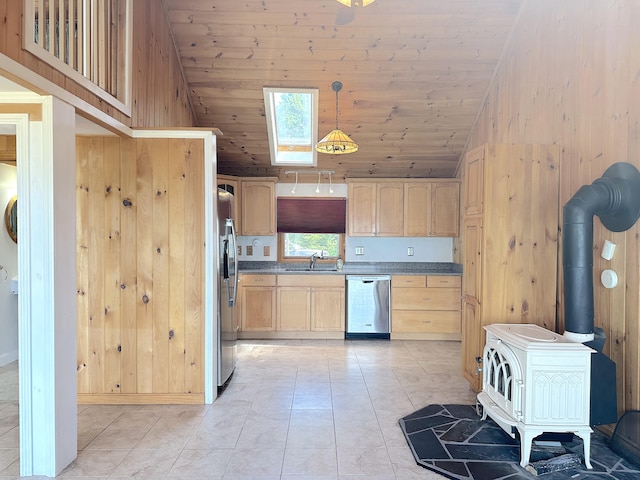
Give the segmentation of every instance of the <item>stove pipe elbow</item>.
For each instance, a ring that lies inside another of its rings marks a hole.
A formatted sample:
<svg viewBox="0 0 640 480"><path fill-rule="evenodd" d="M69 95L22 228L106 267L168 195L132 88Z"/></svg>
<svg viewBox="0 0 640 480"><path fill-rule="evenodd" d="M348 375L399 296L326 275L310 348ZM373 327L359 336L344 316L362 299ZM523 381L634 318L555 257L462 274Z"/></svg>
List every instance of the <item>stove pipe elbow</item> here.
<svg viewBox="0 0 640 480"><path fill-rule="evenodd" d="M597 179L590 185L582 186L570 200L563 206L563 264L564 286L565 337L572 341L583 343L594 339L593 256L593 216L598 215L605 227L612 231L620 232L632 227L640 215L640 173L633 165L626 163L616 163L607 169L601 178Z"/></svg>

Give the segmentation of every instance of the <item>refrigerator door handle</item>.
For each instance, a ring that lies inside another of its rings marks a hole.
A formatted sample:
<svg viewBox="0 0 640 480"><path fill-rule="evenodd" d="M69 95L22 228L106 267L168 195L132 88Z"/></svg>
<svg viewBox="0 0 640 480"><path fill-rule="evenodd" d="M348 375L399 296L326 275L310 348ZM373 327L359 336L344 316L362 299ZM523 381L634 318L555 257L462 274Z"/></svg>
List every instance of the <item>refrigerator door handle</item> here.
<svg viewBox="0 0 640 480"><path fill-rule="evenodd" d="M229 242L226 238L223 242L223 279L228 280L229 278Z"/></svg>
<svg viewBox="0 0 640 480"><path fill-rule="evenodd" d="M233 266L233 284L231 297L229 301L231 306L235 306L237 301L238 279L238 262L236 256L236 249L237 241L235 225L233 219L229 219L230 228L231 236L231 244L229 248L233 252L232 255L234 259Z"/></svg>

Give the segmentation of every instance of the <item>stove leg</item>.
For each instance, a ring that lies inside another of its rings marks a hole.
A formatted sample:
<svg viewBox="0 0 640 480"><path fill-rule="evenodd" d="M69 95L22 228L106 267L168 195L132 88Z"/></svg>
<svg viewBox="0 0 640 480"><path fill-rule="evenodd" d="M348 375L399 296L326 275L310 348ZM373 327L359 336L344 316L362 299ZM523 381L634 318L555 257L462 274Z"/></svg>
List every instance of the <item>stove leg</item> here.
<svg viewBox="0 0 640 480"><path fill-rule="evenodd" d="M525 467L529 462L533 439L544 432L544 430L527 428L525 429L517 428L520 435L521 449L521 457L520 466Z"/></svg>
<svg viewBox="0 0 640 480"><path fill-rule="evenodd" d="M590 462L590 438L592 430L590 429L583 430L579 430L574 433L583 439L584 453L584 457L585 465L588 469L592 469L592 466Z"/></svg>

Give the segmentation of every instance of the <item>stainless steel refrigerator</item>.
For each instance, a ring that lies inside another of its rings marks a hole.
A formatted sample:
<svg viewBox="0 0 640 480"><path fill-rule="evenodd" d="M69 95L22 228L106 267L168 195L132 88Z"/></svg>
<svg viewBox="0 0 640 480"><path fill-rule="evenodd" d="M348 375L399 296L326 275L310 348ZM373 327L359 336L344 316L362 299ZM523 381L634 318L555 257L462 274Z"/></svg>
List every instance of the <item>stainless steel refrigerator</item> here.
<svg viewBox="0 0 640 480"><path fill-rule="evenodd" d="M233 193L218 187L217 207L218 212L217 221L219 247L218 256L218 319L217 323L218 333L218 386L222 387L228 382L235 368L237 353L236 341L238 328L237 315L235 311L237 291L236 235L233 214Z"/></svg>

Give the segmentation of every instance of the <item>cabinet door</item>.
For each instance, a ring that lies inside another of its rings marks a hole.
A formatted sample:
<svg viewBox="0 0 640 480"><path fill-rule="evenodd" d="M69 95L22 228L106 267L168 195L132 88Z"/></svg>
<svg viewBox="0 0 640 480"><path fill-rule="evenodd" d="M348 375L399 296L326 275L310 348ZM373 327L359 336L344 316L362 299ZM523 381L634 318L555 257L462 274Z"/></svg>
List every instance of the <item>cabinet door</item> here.
<svg viewBox="0 0 640 480"><path fill-rule="evenodd" d="M243 235L276 235L276 229L275 183L272 181L246 181L242 181L241 195L242 199L241 206L242 211L241 220L242 224L241 229Z"/></svg>
<svg viewBox="0 0 640 480"><path fill-rule="evenodd" d="M241 325L243 331L271 331L275 330L276 306L276 291L275 287L250 287L244 286L241 290L241 299L242 303L241 314Z"/></svg>
<svg viewBox="0 0 640 480"><path fill-rule="evenodd" d="M482 220L478 217L473 217L465 220L463 230L463 267L462 288L463 294L476 298L480 298L480 291L481 287L480 282L481 271L482 239Z"/></svg>
<svg viewBox="0 0 640 480"><path fill-rule="evenodd" d="M460 334L461 330L460 324L461 320L460 311L439 311L417 310L394 310L392 320L392 332L410 333L417 332L417 333Z"/></svg>
<svg viewBox="0 0 640 480"><path fill-rule="evenodd" d="M484 343L484 332L481 327L480 306L475 298L466 296L463 298L462 313L462 371L464 376L469 382L475 391L481 390L481 375L482 359Z"/></svg>
<svg viewBox="0 0 640 480"><path fill-rule="evenodd" d="M278 305L277 310L277 331L309 331L310 327L310 289L306 287L278 287L277 296Z"/></svg>
<svg viewBox="0 0 640 480"><path fill-rule="evenodd" d="M429 236L448 237L459 237L459 183L449 182L447 183L435 183L431 185L431 208Z"/></svg>
<svg viewBox="0 0 640 480"><path fill-rule="evenodd" d="M392 308L395 310L447 310L460 311L460 288L437 288L392 288Z"/></svg>
<svg viewBox="0 0 640 480"><path fill-rule="evenodd" d="M348 186L348 196L347 200L348 206L348 232L350 236L375 236L376 230L376 201L377 195L375 183L350 183Z"/></svg>
<svg viewBox="0 0 640 480"><path fill-rule="evenodd" d="M432 197L431 193L432 183L406 183L404 186L404 235L411 237L424 237L429 235L431 223L431 205Z"/></svg>
<svg viewBox="0 0 640 480"><path fill-rule="evenodd" d="M311 295L311 330L316 331L345 331L345 288L313 288Z"/></svg>
<svg viewBox="0 0 640 480"><path fill-rule="evenodd" d="M404 183L377 183L377 190L376 227L376 235L388 237L391 236L403 236L404 232L404 218L403 214L404 208Z"/></svg>
<svg viewBox="0 0 640 480"><path fill-rule="evenodd" d="M464 184L465 196L464 205L465 215L476 215L482 213L483 207L484 183L484 169L485 147L481 146L468 152L465 157L465 173Z"/></svg>

